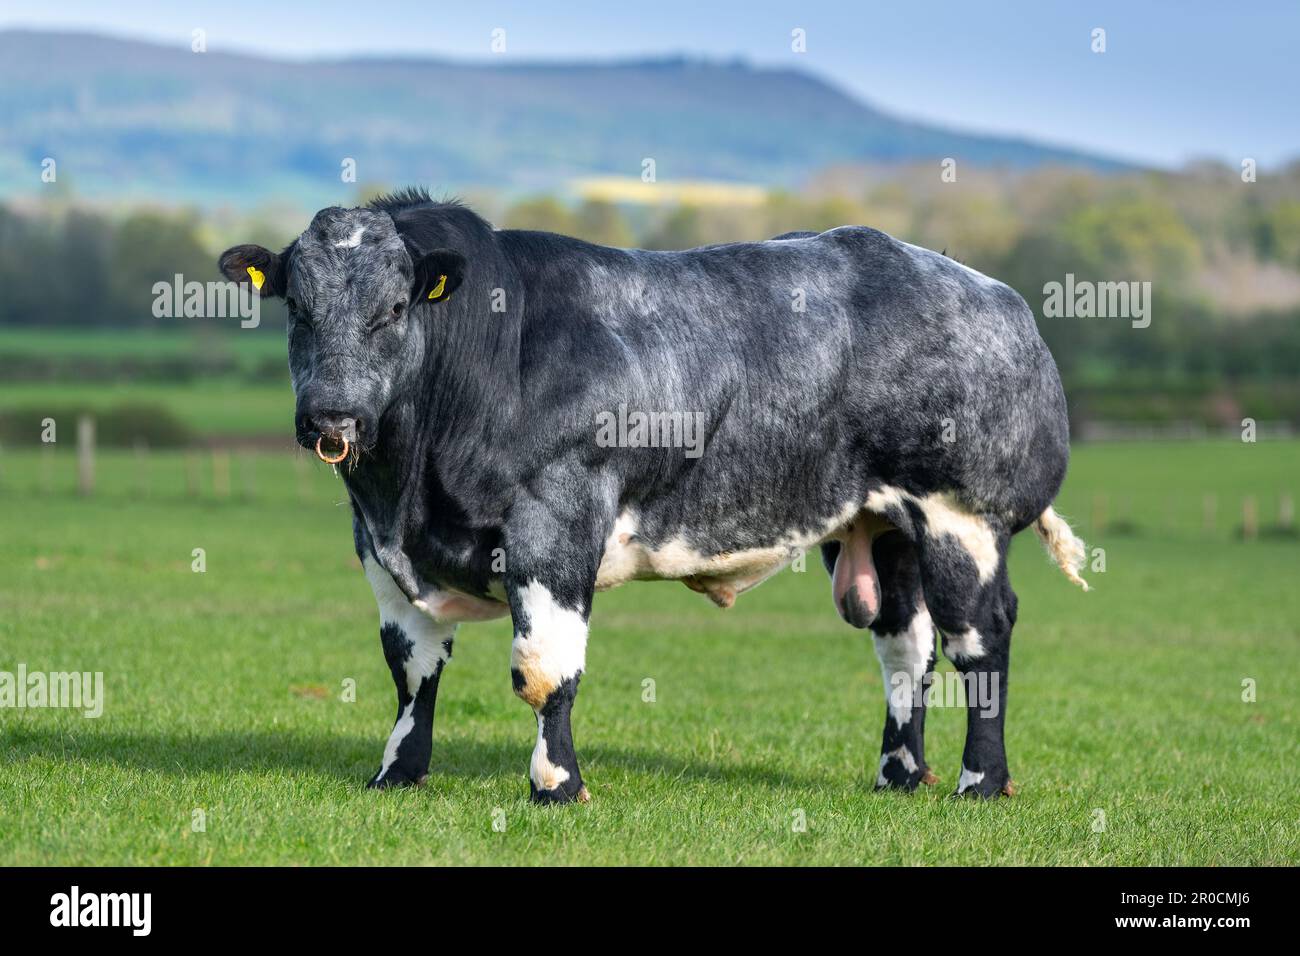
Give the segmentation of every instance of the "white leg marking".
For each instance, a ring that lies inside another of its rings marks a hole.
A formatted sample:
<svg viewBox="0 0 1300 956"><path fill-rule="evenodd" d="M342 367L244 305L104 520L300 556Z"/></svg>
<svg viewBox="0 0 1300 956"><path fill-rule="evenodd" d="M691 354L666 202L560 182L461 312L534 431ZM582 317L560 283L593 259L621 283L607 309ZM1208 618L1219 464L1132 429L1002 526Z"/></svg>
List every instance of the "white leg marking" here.
<svg viewBox="0 0 1300 956"><path fill-rule="evenodd" d="M538 790L554 790L570 778L569 772L562 767L549 762L547 744L544 738L544 719L539 713L537 717L538 731L538 739L530 762L530 778Z"/></svg>
<svg viewBox="0 0 1300 956"><path fill-rule="evenodd" d="M544 702L545 697L565 680L574 677L584 669L588 626L578 611L560 607L545 586L534 580L520 590L518 597L528 620L528 634L516 632L512 645L512 667L523 675L525 699L538 710Z"/></svg>
<svg viewBox="0 0 1300 956"><path fill-rule="evenodd" d="M388 573L372 556L363 559L363 567L373 590L378 607L381 627L387 624L397 625L410 645L410 655L403 665L407 691L412 699L395 723L386 745L382 765L374 780L381 779L395 762L400 744L415 728L414 712L415 698L424 679L431 676L449 660L450 655L445 642L453 638L456 628L454 623L432 619L409 602Z"/></svg>
<svg viewBox="0 0 1300 956"><path fill-rule="evenodd" d="M381 767L373 780L379 780L384 777L397 759L398 748L401 742L414 728L413 710L416 702L412 700L403 711L396 723L386 745Z"/></svg>
<svg viewBox="0 0 1300 956"><path fill-rule="evenodd" d="M880 661L888 710L897 727L901 728L910 721L912 708L921 700L924 692L923 681L927 666L934 651L935 629L928 613L922 606L910 622L908 630L894 635L873 635L876 652Z"/></svg>
<svg viewBox="0 0 1300 956"><path fill-rule="evenodd" d="M982 781L985 775L983 772L973 772L969 770L963 764L957 787L957 793L961 793Z"/></svg>
<svg viewBox="0 0 1300 956"><path fill-rule="evenodd" d="M877 782L877 786L885 786L889 782L884 775L884 769L889 760L893 759L899 761L909 773L917 772L918 766L909 749L905 745L887 753L882 753L880 759Z"/></svg>
<svg viewBox="0 0 1300 956"><path fill-rule="evenodd" d="M975 628L970 628L960 635L943 635L943 648L945 655L954 662L970 660L984 656L985 652L981 636Z"/></svg>
<svg viewBox="0 0 1300 956"><path fill-rule="evenodd" d="M445 664L450 656L443 642L454 637L456 624L432 619L411 603L401 591L386 570L368 555L363 562L364 570L373 590L379 610L381 627L385 624L397 624L411 645L411 655L405 666L408 692L413 696L418 690L422 679L433 674L440 663Z"/></svg>

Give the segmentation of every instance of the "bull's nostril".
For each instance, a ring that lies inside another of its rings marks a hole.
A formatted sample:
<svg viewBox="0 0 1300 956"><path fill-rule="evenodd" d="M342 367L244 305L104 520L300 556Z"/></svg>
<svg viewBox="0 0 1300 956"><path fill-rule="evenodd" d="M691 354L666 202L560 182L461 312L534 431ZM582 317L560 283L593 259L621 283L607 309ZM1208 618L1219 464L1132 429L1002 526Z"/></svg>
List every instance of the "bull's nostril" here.
<svg viewBox="0 0 1300 956"><path fill-rule="evenodd" d="M334 438L345 438L352 442L356 439L357 429L355 417L332 413L325 413L313 416L312 420L315 430L321 434Z"/></svg>

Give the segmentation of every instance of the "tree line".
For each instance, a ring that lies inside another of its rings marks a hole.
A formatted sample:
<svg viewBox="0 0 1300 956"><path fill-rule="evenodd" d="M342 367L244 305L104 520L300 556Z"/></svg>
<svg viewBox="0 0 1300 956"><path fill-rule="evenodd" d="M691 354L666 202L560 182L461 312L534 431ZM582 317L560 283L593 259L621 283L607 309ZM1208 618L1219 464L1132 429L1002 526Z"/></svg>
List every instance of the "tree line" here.
<svg viewBox="0 0 1300 956"><path fill-rule="evenodd" d="M849 167L828 170L797 191L768 191L760 201L699 203L656 205L568 195L467 195L472 205L500 226L558 231L608 245L677 249L718 242L759 239L794 230L821 230L845 224L866 224L946 254L1012 285L1026 298L1072 390L1138 402L1164 401L1174 415L1190 401L1216 403L1225 420L1251 401L1274 417L1300 419L1300 167L1300 163L1252 176L1234 168L1202 163L1179 171L1108 175L1058 167L1019 172L957 167L947 176L939 166ZM47 201L0 206L0 326L53 329L166 327L193 320L161 319L153 315L154 284L180 274L187 279L216 280L215 254L232 241L283 245L306 219L307 212L268 209L207 214L195 209L93 207L61 193ZM1149 322L1140 327L1124 318L1080 316L1046 308L1049 285L1067 282L1071 283L1150 283ZM269 310L265 330L279 332L276 310ZM351 200L379 191L370 186Z"/></svg>

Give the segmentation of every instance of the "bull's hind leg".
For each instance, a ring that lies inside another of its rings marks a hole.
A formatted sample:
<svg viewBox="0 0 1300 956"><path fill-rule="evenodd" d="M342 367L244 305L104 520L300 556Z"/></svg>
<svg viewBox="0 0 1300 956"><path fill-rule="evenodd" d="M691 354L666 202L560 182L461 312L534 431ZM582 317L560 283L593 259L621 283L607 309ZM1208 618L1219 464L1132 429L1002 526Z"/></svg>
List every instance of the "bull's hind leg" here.
<svg viewBox="0 0 1300 956"><path fill-rule="evenodd" d="M936 661L935 630L922 594L915 547L899 531L890 531L875 539L873 552L881 589L880 612L871 626L876 652L881 665L886 707L881 754L876 782L877 789L915 790L919 784L938 781L926 763L924 749L925 695Z"/></svg>
<svg viewBox="0 0 1300 956"><path fill-rule="evenodd" d="M412 606L388 573L372 556L365 556L363 564L379 607L382 646L395 684L397 696L397 718L385 749L381 766L367 785L373 789L422 783L427 776L432 750L432 727L439 679L444 666L451 656L455 625L434 620Z"/></svg>
<svg viewBox="0 0 1300 956"><path fill-rule="evenodd" d="M929 516L919 546L922 587L926 602L941 635L943 651L963 677L967 704L967 732L956 795L988 797L1013 794L1005 750L1004 729L1011 633L1016 617L1017 600L1007 578L1006 557L1009 539L1004 532L976 517L963 518L960 525Z"/></svg>
<svg viewBox="0 0 1300 956"><path fill-rule="evenodd" d="M957 790L958 795L990 797L1015 793L1006 758L1004 735L1011 635L1016 617L1017 599L1010 586L1004 562L995 580L987 586L987 594L972 624L963 630L944 631L943 651L963 677L967 707L967 732Z"/></svg>
<svg viewBox="0 0 1300 956"><path fill-rule="evenodd" d="M836 583L835 594L837 608L846 621L860 627L870 625L882 671L886 708L881 752L875 787L913 791L921 784L937 782L924 757L925 692L936 661L935 630L924 601L915 547L900 531L890 530L868 539L856 557L844 554L860 527L850 528L849 543L831 542L823 546L823 560ZM852 589L841 586L846 561L852 561L857 573L845 578L870 578L875 599L869 618L846 611L844 597Z"/></svg>

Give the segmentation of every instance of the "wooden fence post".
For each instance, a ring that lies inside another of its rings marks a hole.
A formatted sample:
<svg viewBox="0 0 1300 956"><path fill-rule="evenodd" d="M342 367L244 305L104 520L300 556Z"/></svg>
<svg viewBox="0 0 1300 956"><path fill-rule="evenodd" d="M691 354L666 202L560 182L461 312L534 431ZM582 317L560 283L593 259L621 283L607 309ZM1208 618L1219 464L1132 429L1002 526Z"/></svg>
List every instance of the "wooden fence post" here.
<svg viewBox="0 0 1300 956"><path fill-rule="evenodd" d="M151 491L151 483L149 469L149 446L143 438L137 438L134 444L137 472L137 492L143 498L149 498Z"/></svg>
<svg viewBox="0 0 1300 956"><path fill-rule="evenodd" d="M198 454L190 451L186 456L185 464L186 492L189 497L196 498L200 496L200 464Z"/></svg>
<svg viewBox="0 0 1300 956"><path fill-rule="evenodd" d="M239 459L239 470L242 478L243 496L249 500L256 499L257 486L254 454L244 454Z"/></svg>
<svg viewBox="0 0 1300 956"><path fill-rule="evenodd" d="M1093 495L1092 506L1093 504L1091 526L1094 533L1101 533L1105 531L1108 521L1108 498L1103 492Z"/></svg>
<svg viewBox="0 0 1300 956"><path fill-rule="evenodd" d="M77 429L78 492L87 497L93 494L95 481L95 421L89 414L78 417Z"/></svg>
<svg viewBox="0 0 1300 956"><path fill-rule="evenodd" d="M53 461L54 447L53 443L43 443L41 452L40 461L39 481L41 493L47 496L53 492Z"/></svg>
<svg viewBox="0 0 1300 956"><path fill-rule="evenodd" d="M213 481L213 488L215 496L220 499L229 499L231 489L230 470L230 458L229 453L222 451L214 451L212 457Z"/></svg>
<svg viewBox="0 0 1300 956"><path fill-rule="evenodd" d="M1243 536L1247 539L1253 539L1257 537L1259 524L1257 499L1253 496L1248 496L1243 499L1242 506L1242 528Z"/></svg>

